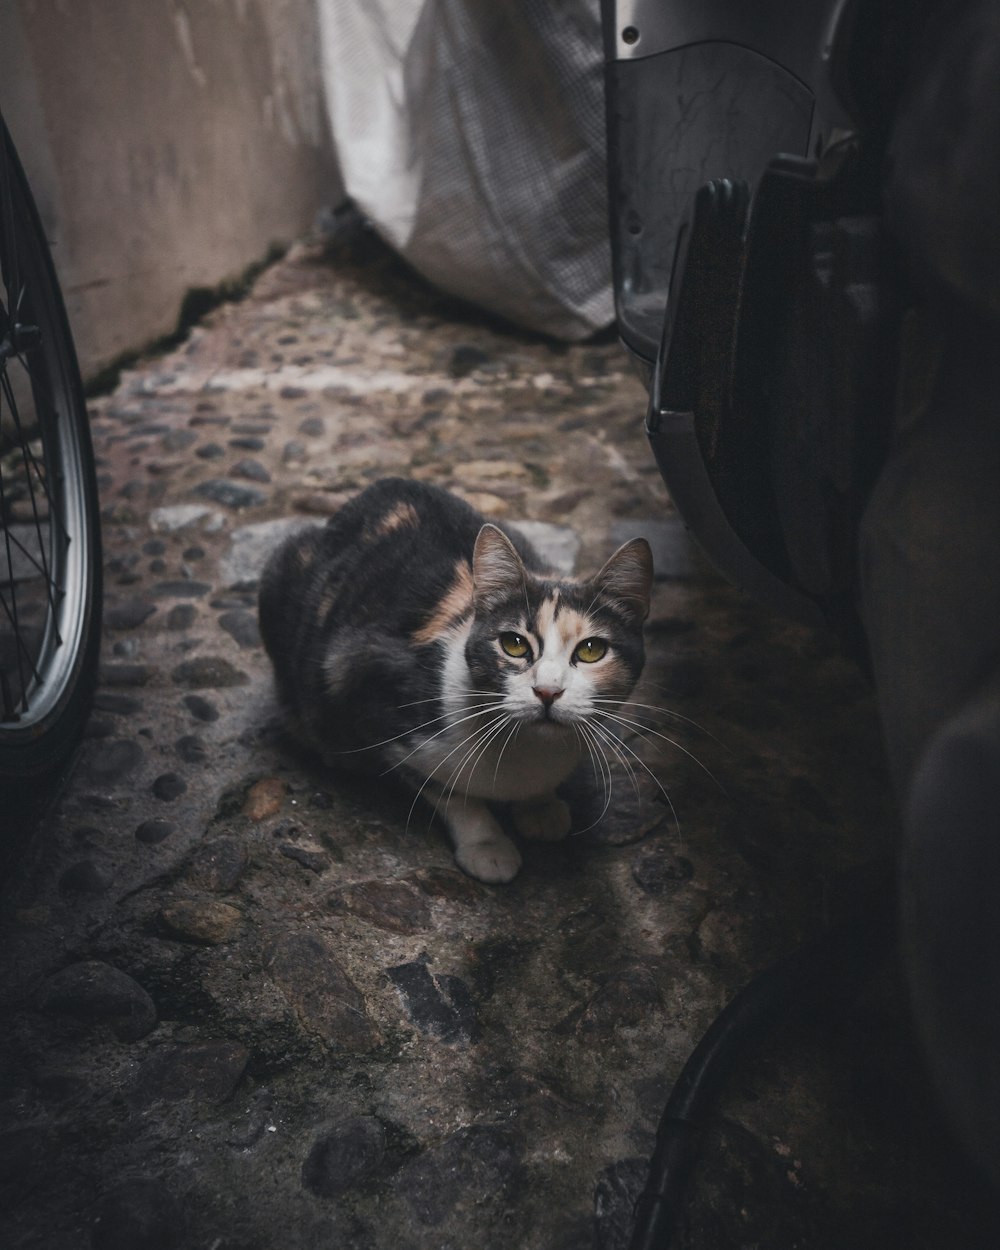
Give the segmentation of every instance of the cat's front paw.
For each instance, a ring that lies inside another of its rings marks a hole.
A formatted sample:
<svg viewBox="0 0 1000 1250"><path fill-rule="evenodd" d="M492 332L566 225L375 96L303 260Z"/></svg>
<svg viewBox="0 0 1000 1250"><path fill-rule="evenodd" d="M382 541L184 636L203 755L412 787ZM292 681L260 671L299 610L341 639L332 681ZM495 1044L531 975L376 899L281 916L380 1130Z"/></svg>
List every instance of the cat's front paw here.
<svg viewBox="0 0 1000 1250"><path fill-rule="evenodd" d="M539 802L515 804L513 811L514 821L519 832L526 838L535 840L556 841L565 838L571 830L571 814L568 806L562 799L552 798Z"/></svg>
<svg viewBox="0 0 1000 1250"><path fill-rule="evenodd" d="M456 863L471 877L488 884L498 884L510 882L521 868L522 858L517 848L507 837L498 837L467 843L457 848L455 854Z"/></svg>

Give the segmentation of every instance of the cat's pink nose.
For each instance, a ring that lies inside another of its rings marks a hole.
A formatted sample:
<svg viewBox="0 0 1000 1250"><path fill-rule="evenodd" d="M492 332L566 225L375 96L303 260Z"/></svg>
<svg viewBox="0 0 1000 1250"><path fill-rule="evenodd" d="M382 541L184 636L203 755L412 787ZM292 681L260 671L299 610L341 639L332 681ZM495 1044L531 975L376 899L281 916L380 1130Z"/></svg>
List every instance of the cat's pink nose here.
<svg viewBox="0 0 1000 1250"><path fill-rule="evenodd" d="M533 692L547 708L551 707L555 700L563 694L563 689L556 689L540 687L533 687Z"/></svg>

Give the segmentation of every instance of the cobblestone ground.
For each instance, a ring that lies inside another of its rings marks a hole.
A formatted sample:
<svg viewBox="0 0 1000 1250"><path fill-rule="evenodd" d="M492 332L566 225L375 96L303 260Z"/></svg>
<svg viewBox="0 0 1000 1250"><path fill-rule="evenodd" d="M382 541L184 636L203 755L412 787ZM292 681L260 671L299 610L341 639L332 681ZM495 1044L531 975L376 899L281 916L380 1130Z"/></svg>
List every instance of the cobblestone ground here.
<svg viewBox="0 0 1000 1250"><path fill-rule="evenodd" d="M701 1033L746 979L818 926L837 900L842 874L890 848L893 822L867 684L829 638L785 623L741 598L701 566L667 500L642 434L643 393L616 343L555 347L458 311L361 238L348 247L305 243L263 274L246 300L216 310L176 352L138 367L92 409L104 500L107 588L101 689L75 773L4 893L0 1102L0 1242L4 1247L247 1250L306 1247L608 1249L622 1247L666 1092ZM635 784L616 768L611 809L601 818L601 787L581 777L573 792L578 836L525 848L525 869L511 886L485 887L460 874L442 830L384 779L368 783L326 773L283 736L255 621L255 582L265 550L291 525L319 523L356 489L391 471L447 485L488 513L519 521L561 567L592 569L625 537L647 533L659 564L642 701L677 714L635 710ZM841 1003L820 1021L781 1027L737 1067L706 1133L680 1245L695 1250L978 1245L977 1190L945 1147L917 1069L891 962L857 1001Z"/></svg>

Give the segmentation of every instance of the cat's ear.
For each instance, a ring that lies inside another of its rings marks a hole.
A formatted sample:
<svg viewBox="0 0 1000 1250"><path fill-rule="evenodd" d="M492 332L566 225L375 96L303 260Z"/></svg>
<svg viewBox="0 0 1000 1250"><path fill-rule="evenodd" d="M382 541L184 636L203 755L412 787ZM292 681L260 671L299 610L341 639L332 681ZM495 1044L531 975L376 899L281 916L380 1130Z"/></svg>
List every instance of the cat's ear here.
<svg viewBox="0 0 1000 1250"><path fill-rule="evenodd" d="M653 563L651 550L647 541L642 538L636 538L624 544L612 555L592 581L598 594L613 603L627 616L638 624L645 620L649 612L651 591L653 579Z"/></svg>
<svg viewBox="0 0 1000 1250"><path fill-rule="evenodd" d="M520 593L525 581L525 568L510 539L497 527L487 522L480 530L475 543L472 566L474 606L477 611L487 610L509 596L512 591Z"/></svg>

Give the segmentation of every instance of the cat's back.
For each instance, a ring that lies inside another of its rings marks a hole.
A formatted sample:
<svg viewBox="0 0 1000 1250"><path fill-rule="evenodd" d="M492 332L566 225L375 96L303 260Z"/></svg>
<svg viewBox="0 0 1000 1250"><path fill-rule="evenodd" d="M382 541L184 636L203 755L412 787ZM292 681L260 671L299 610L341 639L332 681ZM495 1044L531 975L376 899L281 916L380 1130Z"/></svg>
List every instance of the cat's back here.
<svg viewBox="0 0 1000 1250"><path fill-rule="evenodd" d="M438 487L401 478L381 479L348 502L324 526L302 531L289 538L271 557L261 579L259 606L261 634L272 659L306 652L325 642L336 629L370 629L396 637L418 635L421 627L467 573L475 540L484 518L462 500Z"/></svg>

